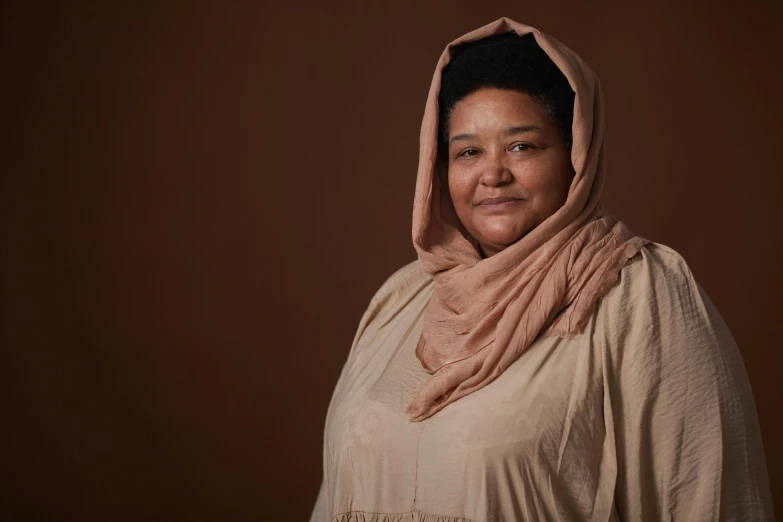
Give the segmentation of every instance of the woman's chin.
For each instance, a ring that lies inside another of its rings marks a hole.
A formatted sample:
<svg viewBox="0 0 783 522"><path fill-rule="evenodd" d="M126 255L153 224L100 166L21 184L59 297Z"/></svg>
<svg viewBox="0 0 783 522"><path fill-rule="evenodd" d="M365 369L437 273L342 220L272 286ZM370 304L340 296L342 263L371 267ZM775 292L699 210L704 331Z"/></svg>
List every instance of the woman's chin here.
<svg viewBox="0 0 783 522"><path fill-rule="evenodd" d="M481 234L479 242L487 248L498 252L513 244L523 237L525 233L525 229L515 229L517 230L499 231L494 231Z"/></svg>

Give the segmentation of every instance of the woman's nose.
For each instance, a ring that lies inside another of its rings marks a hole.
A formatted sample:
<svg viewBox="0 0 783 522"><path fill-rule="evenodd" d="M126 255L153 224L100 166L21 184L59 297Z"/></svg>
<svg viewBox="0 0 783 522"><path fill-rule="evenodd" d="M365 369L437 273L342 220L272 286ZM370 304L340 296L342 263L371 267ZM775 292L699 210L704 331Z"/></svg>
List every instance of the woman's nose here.
<svg viewBox="0 0 783 522"><path fill-rule="evenodd" d="M482 171L480 181L483 184L489 186L496 186L506 184L512 180L513 176L506 163L507 159L504 154L489 155Z"/></svg>

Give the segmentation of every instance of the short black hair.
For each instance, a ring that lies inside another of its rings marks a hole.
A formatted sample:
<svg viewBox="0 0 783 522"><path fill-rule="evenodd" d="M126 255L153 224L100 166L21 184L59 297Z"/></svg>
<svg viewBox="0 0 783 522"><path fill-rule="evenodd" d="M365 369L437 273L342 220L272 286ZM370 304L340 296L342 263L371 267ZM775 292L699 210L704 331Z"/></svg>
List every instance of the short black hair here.
<svg viewBox="0 0 783 522"><path fill-rule="evenodd" d="M526 94L544 109L548 117L560 130L567 148L571 149L574 94L566 77L537 43L532 32L521 36L511 31L463 44L455 48L453 56L442 72L439 96L439 123L438 135L440 148L446 148L448 141L450 116L456 104L465 97L482 88L490 87L517 91Z"/></svg>

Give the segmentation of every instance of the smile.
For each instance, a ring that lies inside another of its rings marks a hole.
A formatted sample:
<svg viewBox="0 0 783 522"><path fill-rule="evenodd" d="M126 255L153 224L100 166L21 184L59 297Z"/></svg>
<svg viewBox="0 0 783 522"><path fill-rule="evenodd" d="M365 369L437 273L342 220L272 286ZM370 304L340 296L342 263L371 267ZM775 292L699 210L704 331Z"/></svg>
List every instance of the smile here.
<svg viewBox="0 0 783 522"><path fill-rule="evenodd" d="M486 210L504 210L512 207L521 202L523 200L509 197L499 197L497 198L491 198L483 200L476 207Z"/></svg>

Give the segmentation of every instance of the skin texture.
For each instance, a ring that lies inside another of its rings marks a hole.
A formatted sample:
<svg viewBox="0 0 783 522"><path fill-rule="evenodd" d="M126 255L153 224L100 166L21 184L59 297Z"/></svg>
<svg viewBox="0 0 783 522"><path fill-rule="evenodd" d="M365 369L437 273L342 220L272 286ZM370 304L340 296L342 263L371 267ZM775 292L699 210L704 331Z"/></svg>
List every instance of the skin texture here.
<svg viewBox="0 0 783 522"><path fill-rule="evenodd" d="M491 257L516 242L560 208L565 202L574 172L570 159L570 151L565 145L562 134L556 125L549 120L543 108L524 93L505 89L483 88L457 102L450 116L447 171L449 192L456 214L468 233L479 242L482 258ZM505 203L493 205L482 201L496 197L510 197L515 199Z"/></svg>

